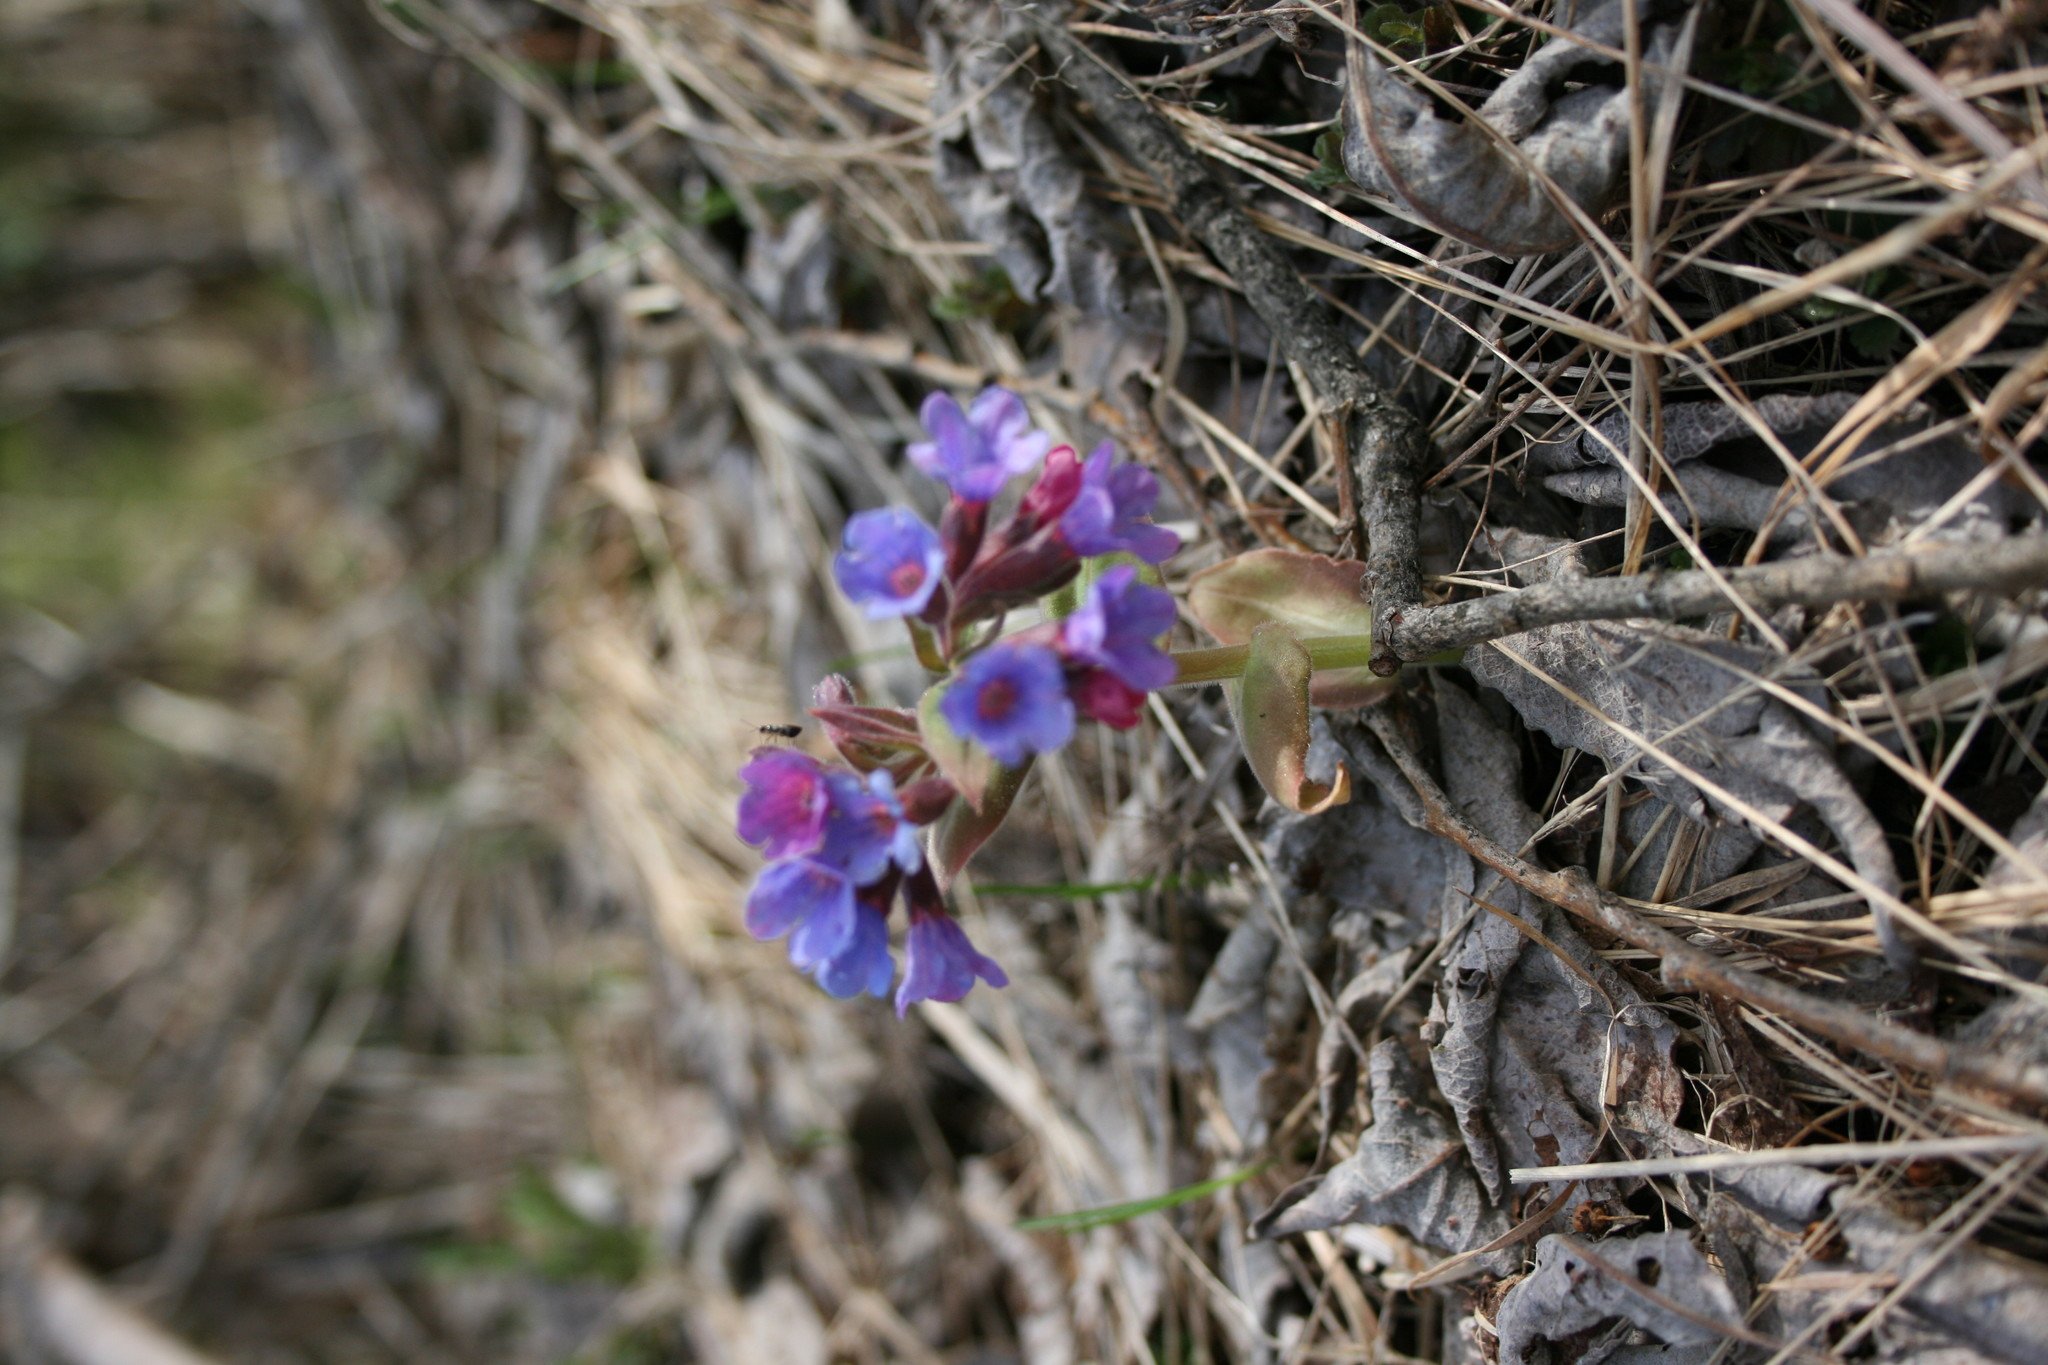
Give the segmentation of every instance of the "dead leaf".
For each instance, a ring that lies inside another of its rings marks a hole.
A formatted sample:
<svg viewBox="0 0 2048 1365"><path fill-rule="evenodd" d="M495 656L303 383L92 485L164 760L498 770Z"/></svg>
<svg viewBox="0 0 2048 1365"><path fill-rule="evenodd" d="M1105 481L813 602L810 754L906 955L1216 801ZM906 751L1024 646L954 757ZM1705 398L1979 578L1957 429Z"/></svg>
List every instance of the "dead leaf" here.
<svg viewBox="0 0 2048 1365"><path fill-rule="evenodd" d="M1482 1246L1508 1230L1506 1213L1488 1199L1468 1161L1464 1145L1452 1123L1426 1101L1428 1083L1396 1039L1375 1046L1369 1060L1374 1124L1361 1134L1356 1152L1324 1175L1302 1182L1284 1195L1252 1225L1254 1237L1279 1237L1352 1223L1389 1224L1434 1247L1454 1252Z"/></svg>
<svg viewBox="0 0 2048 1365"><path fill-rule="evenodd" d="M1546 733L1559 747L1585 750L1634 775L1690 817L1704 822L1709 809L1756 827L1744 812L1643 751L1622 729L1655 743L1670 758L1770 822L1780 825L1804 802L1834 834L1857 875L1895 899L1899 879L1884 832L1834 758L1829 745L1793 707L1746 682L1745 675L1768 676L1823 703L1826 694L1810 674L1788 670L1773 653L1705 632L1665 624L1590 622L1548 627L1471 649L1465 662L1475 678L1502 693L1527 724ZM1906 954L1881 916L1888 956L1898 964ZM1554 574L1571 566L1570 556L1560 554L1542 562Z"/></svg>
<svg viewBox="0 0 2048 1365"><path fill-rule="evenodd" d="M1904 1299L1915 1312L1947 1329L1962 1341L2000 1360L2023 1365L2041 1359L2042 1324L2048 1321L2048 1273L2039 1265L1971 1240L1949 1248L1929 1267L1926 1257L1938 1240L1920 1217L1909 1216L1893 1202L1873 1197L1835 1202L1841 1233L1856 1261L1868 1271L1897 1274L1911 1272L1915 1281Z"/></svg>
<svg viewBox="0 0 2048 1365"><path fill-rule="evenodd" d="M1774 518L1789 471L1741 412L1724 403L1700 402L1669 405L1661 413L1661 453L1677 482L1661 496L1679 523L1762 531L1768 528L1774 544L1804 539L1814 528L1811 508L1803 497ZM1868 544L1889 544L1925 523L1983 472L1984 464L1973 443L1957 435L1925 435L1934 422L1931 411L1917 404L1863 435L1854 459L1842 461L1826 488L1848 522ZM1624 507L1633 485L1617 464L1629 447L1628 413L1616 410L1571 441L1531 447L1529 463L1550 490L1592 507ZM1804 462L1819 449L1860 400L1854 392L1813 395L1770 394L1752 403L1753 417L1777 438L1792 459ZM2041 516L2040 506L2016 487L1997 481L1982 484L1954 513L1947 534L2001 536Z"/></svg>
<svg viewBox="0 0 2048 1365"><path fill-rule="evenodd" d="M1495 878L1482 878L1471 893L1482 909L1446 953L1427 1028L1436 1080L1463 1132L1476 1169L1497 1202L1506 1199L1505 1168L1579 1163L1594 1159L1609 1124L1637 1133L1654 1133L1674 1121L1684 1100L1683 1081L1671 1059L1676 1031L1589 948L1557 910ZM1519 800L1520 764L1514 744L1471 698L1450 684L1436 685L1445 791L1484 834L1515 847L1536 829L1536 816ZM1574 1196L1574 1202L1606 1196L1596 1184Z"/></svg>
<svg viewBox="0 0 2048 1365"><path fill-rule="evenodd" d="M1730 1288L1684 1231L1675 1230L1626 1238L1609 1238L1587 1246L1562 1235L1547 1236L1538 1243L1534 1270L1510 1290L1496 1314L1501 1365L1545 1365L1554 1358L1549 1345L1565 1343L1606 1322L1619 1321L1654 1336L1669 1346L1714 1345L1743 1330L1739 1309Z"/></svg>
<svg viewBox="0 0 2048 1365"><path fill-rule="evenodd" d="M1370 189L1383 184L1432 226L1503 256L1523 256L1564 249L1580 239L1580 228L1558 202L1559 195L1593 217L1604 211L1628 165L1633 101L1611 58L1592 45L1619 50L1626 41L1620 0L1607 0L1571 27L1578 38L1551 36L1468 117L1441 114L1433 95L1413 88L1361 46L1354 46L1351 87L1343 109L1345 166L1354 180ZM1669 0L1635 0L1641 19L1644 106L1654 108L1674 56L1689 51L1688 5Z"/></svg>

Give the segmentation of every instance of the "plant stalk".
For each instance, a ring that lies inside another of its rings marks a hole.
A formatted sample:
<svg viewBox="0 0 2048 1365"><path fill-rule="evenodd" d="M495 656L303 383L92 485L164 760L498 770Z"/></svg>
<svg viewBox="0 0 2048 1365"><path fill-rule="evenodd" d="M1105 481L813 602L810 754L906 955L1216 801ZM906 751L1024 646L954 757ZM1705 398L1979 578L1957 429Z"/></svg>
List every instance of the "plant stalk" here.
<svg viewBox="0 0 2048 1365"><path fill-rule="evenodd" d="M1178 671L1172 686L1189 685L1235 680L1243 676L1249 651L1246 645L1233 645L1173 652ZM1369 666L1371 651L1371 636L1363 633L1304 639L1301 643L1307 648L1312 668L1318 671Z"/></svg>

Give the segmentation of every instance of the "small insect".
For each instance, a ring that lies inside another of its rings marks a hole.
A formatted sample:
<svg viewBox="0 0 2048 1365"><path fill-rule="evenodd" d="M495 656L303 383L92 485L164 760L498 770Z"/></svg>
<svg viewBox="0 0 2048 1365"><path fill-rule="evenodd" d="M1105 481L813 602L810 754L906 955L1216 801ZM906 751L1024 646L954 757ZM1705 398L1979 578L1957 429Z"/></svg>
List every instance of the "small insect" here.
<svg viewBox="0 0 2048 1365"><path fill-rule="evenodd" d="M758 732L764 735L793 740L801 735L803 726L795 724L780 723L761 725L757 727Z"/></svg>

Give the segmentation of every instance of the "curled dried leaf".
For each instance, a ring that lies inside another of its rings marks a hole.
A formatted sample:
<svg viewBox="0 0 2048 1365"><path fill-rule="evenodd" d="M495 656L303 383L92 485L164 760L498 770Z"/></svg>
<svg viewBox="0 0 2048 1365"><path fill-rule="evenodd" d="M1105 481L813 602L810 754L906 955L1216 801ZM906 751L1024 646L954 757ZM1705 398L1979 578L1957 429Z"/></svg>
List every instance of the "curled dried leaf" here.
<svg viewBox="0 0 2048 1365"><path fill-rule="evenodd" d="M1563 200L1592 215L1606 208L1629 164L1629 130L1636 102L1609 54L1626 44L1621 0L1610 0L1590 11L1569 33L1551 38L1489 96L1471 118L1442 114L1430 97L1406 83L1362 47L1353 52L1352 82L1344 108L1345 161L1354 180L1371 187L1384 185L1434 227L1503 256L1523 256L1570 247L1581 235ZM1652 106L1676 55L1690 50L1689 6L1664 0L1634 0L1642 23L1643 101Z"/></svg>

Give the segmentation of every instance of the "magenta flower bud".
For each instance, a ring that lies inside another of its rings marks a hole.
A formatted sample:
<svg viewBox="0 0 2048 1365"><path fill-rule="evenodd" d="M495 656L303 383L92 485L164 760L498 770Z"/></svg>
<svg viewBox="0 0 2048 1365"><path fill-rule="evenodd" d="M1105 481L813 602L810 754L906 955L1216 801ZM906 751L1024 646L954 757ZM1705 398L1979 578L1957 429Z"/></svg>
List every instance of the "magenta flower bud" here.
<svg viewBox="0 0 2048 1365"><path fill-rule="evenodd" d="M1058 522L1060 536L1077 554L1085 557L1127 551L1147 563L1158 564L1171 557L1180 548L1178 534L1148 521L1158 494L1158 483L1151 471L1138 464L1113 465L1113 446L1105 441L1090 454L1083 468L1083 487Z"/></svg>
<svg viewBox="0 0 2048 1365"><path fill-rule="evenodd" d="M1158 646L1158 640L1174 625L1175 609L1170 593L1138 581L1136 568L1124 563L1110 568L1091 586L1084 603L1059 624L1059 649L1068 660L1104 670L1129 687L1141 693L1172 683L1177 671L1173 660Z"/></svg>
<svg viewBox="0 0 2048 1365"><path fill-rule="evenodd" d="M797 750L768 747L756 749L738 774L748 786L739 803L737 826L741 838L750 844L762 845L765 858L777 859L815 849L822 834L828 801L823 770L816 760Z"/></svg>
<svg viewBox="0 0 2048 1365"><path fill-rule="evenodd" d="M927 776L909 784L900 792L900 799L906 818L915 826L929 825L940 817L959 795L952 783L939 776Z"/></svg>
<svg viewBox="0 0 2048 1365"><path fill-rule="evenodd" d="M894 960L889 949L885 903L878 907L863 900L856 908L853 932L836 954L816 965L814 975L820 986L834 998L844 999L863 994L885 998L894 974Z"/></svg>
<svg viewBox="0 0 2048 1365"><path fill-rule="evenodd" d="M957 921L940 910L922 910L913 906L906 944L904 976L896 995L896 1011L901 1017L911 1004L924 1000L951 1002L962 999L978 979L998 988L1008 985L1008 978L998 964L976 950Z"/></svg>
<svg viewBox="0 0 2048 1365"><path fill-rule="evenodd" d="M1031 754L1055 751L1072 736L1075 723L1074 707L1066 694L1065 679L1058 655L1043 646L1001 642L970 656L961 666L939 705L945 720L959 734L980 744L1003 765L1017 768Z"/></svg>
<svg viewBox="0 0 2048 1365"><path fill-rule="evenodd" d="M907 873L923 865L915 827L905 819L890 773L884 769L869 773L864 781L850 772L832 772L824 776L830 802L816 859L844 870L856 885L865 886L882 878L893 864Z"/></svg>
<svg viewBox="0 0 2048 1365"><path fill-rule="evenodd" d="M845 524L842 550L834 558L834 575L842 591L873 620L915 616L925 608L942 581L945 555L939 535L908 509L891 507L858 513Z"/></svg>
<svg viewBox="0 0 2048 1365"><path fill-rule="evenodd" d="M923 403L919 415L932 440L911 444L906 451L912 463L925 473L944 482L959 499L971 503L988 503L997 495L1010 477L1030 471L1043 459L1052 442L1048 435L1032 428L1023 400L1011 391L991 386L978 395L964 412L954 398L942 392L932 393Z"/></svg>
<svg viewBox="0 0 2048 1365"><path fill-rule="evenodd" d="M1135 729L1142 716L1146 693L1130 687L1103 669L1091 668L1071 677L1069 687L1070 696L1080 715L1119 730Z"/></svg>
<svg viewBox="0 0 2048 1365"><path fill-rule="evenodd" d="M1023 535L1057 521L1072 505L1082 490L1084 482L1082 462L1071 446L1061 445L1047 456L1043 470L1021 499L1013 524Z"/></svg>
<svg viewBox="0 0 2048 1365"><path fill-rule="evenodd" d="M951 616L955 627L996 616L1012 608L1030 603L1069 584L1079 572L1080 559L1050 530L986 558L971 568L958 582Z"/></svg>

